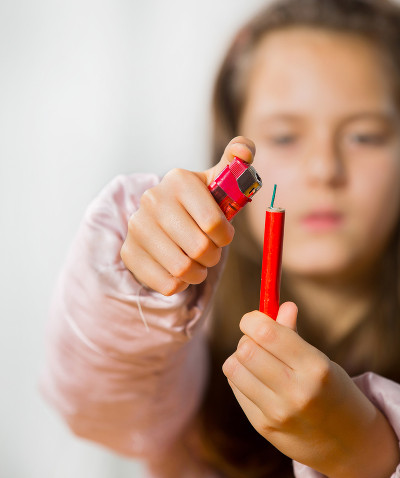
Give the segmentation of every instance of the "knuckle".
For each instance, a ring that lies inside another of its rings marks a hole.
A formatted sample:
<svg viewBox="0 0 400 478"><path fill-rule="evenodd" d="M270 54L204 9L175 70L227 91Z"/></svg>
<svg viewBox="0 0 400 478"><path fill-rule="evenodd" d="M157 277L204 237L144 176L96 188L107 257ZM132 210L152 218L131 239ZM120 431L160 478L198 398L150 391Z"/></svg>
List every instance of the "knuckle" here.
<svg viewBox="0 0 400 478"><path fill-rule="evenodd" d="M239 359L242 363L245 363L251 360L255 353L255 349L253 345L249 339L245 339L240 343L239 344L237 348L237 352L236 352Z"/></svg>
<svg viewBox="0 0 400 478"><path fill-rule="evenodd" d="M238 362L234 356L230 356L225 362L223 365L223 371L226 376L227 376L233 381L237 374L238 367L239 363Z"/></svg>
<svg viewBox="0 0 400 478"><path fill-rule="evenodd" d="M240 330L245 334L247 333L247 330L251 323L252 314L253 313L249 312L245 314L244 314L241 319L239 325Z"/></svg>
<svg viewBox="0 0 400 478"><path fill-rule="evenodd" d="M212 267L216 265L220 262L222 253L222 248L216 248L209 260L207 265L208 267Z"/></svg>
<svg viewBox="0 0 400 478"><path fill-rule="evenodd" d="M218 211L217 211L209 213L205 221L203 227L203 231L208 235L210 234L218 228L222 223L223 218L222 215L222 210L220 215Z"/></svg>
<svg viewBox="0 0 400 478"><path fill-rule="evenodd" d="M143 207L154 207L157 203L158 202L157 197L157 186L155 186L144 191L140 198L140 206Z"/></svg>
<svg viewBox="0 0 400 478"><path fill-rule="evenodd" d="M140 230L139 219L138 215L139 214L135 213L131 215L128 221L128 231L130 234L134 234L137 230Z"/></svg>
<svg viewBox="0 0 400 478"><path fill-rule="evenodd" d="M276 429L281 430L281 429L289 426L293 418L293 416L286 407L279 407L274 410L272 414L271 419L272 423L270 425L271 427Z"/></svg>
<svg viewBox="0 0 400 478"><path fill-rule="evenodd" d="M327 356L323 356L318 360L316 361L313 367L312 375L315 383L322 385L326 384L329 380L331 375L331 363Z"/></svg>
<svg viewBox="0 0 400 478"><path fill-rule="evenodd" d="M165 296L171 296L178 292L181 288L183 282L181 280L177 279L174 277L168 277L163 283L159 290L160 293Z"/></svg>
<svg viewBox="0 0 400 478"><path fill-rule="evenodd" d="M181 278L191 270L193 262L189 257L183 257L173 265L170 271L171 274L176 278Z"/></svg>
<svg viewBox="0 0 400 478"><path fill-rule="evenodd" d="M125 241L122 246L120 250L120 257L124 264L126 265L128 258L128 248L126 242L127 241Z"/></svg>
<svg viewBox="0 0 400 478"><path fill-rule="evenodd" d="M203 236L197 241L197 242L191 255L192 258L196 260L206 254L211 246L210 241L207 237Z"/></svg>
<svg viewBox="0 0 400 478"><path fill-rule="evenodd" d="M188 171L181 168L173 168L165 174L164 179L163 177L163 182L170 182L174 184L185 180L186 176L187 178Z"/></svg>
<svg viewBox="0 0 400 478"><path fill-rule="evenodd" d="M271 324L265 323L266 324L259 325L255 328L255 332L254 333L256 340L261 342L262 343L272 343L276 342L277 338L277 332L273 326Z"/></svg>
<svg viewBox="0 0 400 478"><path fill-rule="evenodd" d="M267 436L271 437L277 430L277 427L273 426L273 424L269 421L265 420L259 424L256 429L263 436L267 437Z"/></svg>
<svg viewBox="0 0 400 478"><path fill-rule="evenodd" d="M139 211L138 211L131 215L128 221L128 230L127 232L126 243L128 240L131 245L136 244L144 244L148 239L148 233L150 225L152 222L152 218L147 218Z"/></svg>
<svg viewBox="0 0 400 478"><path fill-rule="evenodd" d="M220 241L219 245L222 247L229 245L232 241L235 233L235 231L234 227L230 224L228 222L228 226L229 226L225 232L224 231L224 236Z"/></svg>
<svg viewBox="0 0 400 478"><path fill-rule="evenodd" d="M205 267L200 267L196 275L197 277L193 283L200 283L204 281L207 277L208 273L208 269Z"/></svg>
<svg viewBox="0 0 400 478"><path fill-rule="evenodd" d="M191 284L199 284L201 283L207 278L208 272L207 268L195 264L193 268L190 268L187 275L186 273L184 276L184 280ZM181 279L183 278L182 276Z"/></svg>
<svg viewBox="0 0 400 478"><path fill-rule="evenodd" d="M297 392L292 395L292 402L294 407L298 414L307 411L312 405L314 403L315 395L309 391L302 390L298 390Z"/></svg>

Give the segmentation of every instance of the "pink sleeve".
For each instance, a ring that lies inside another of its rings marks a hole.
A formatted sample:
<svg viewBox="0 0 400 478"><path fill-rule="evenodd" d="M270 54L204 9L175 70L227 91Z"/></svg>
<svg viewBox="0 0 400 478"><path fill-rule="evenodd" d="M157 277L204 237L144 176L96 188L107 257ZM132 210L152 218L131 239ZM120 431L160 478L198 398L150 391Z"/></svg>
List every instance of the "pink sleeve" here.
<svg viewBox="0 0 400 478"><path fill-rule="evenodd" d="M213 268L204 283L169 298L141 287L125 267L120 257L120 249L126 236L128 219L137 208L141 194L160 180L155 176L142 174L117 177L103 189L96 199L90 204L82 221L54 290L46 336L47 357L39 385L42 393L64 418L75 434L104 445L121 454L132 456L148 457L154 451L159 451L177 437L198 407L207 377L208 365L204 323L221 266Z"/></svg>
<svg viewBox="0 0 400 478"><path fill-rule="evenodd" d="M394 430L396 435L400 443L400 385L379 375L368 372L353 378L353 380L360 389L369 399L385 416ZM304 465L294 461L293 463L295 478L317 478L326 476ZM391 477L392 478L400 478L400 463Z"/></svg>

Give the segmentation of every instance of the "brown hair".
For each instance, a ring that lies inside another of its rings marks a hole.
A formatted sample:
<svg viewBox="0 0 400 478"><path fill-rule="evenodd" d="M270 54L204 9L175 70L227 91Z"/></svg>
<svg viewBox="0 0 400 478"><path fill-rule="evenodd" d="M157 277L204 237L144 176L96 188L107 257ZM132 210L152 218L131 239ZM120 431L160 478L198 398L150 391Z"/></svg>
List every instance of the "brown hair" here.
<svg viewBox="0 0 400 478"><path fill-rule="evenodd" d="M247 231L245 216L239 214L235 223L236 233L214 305L213 333L210 342L211 368L209 382L197 420L201 438L201 453L203 460L225 477L232 478L285 477L293 476L291 461L277 450L255 431L238 404L221 370L224 361L237 348L232 343L232 329L238 326L239 320L244 313L258 308L259 292L259 281L261 270L261 251ZM213 112L214 132L212 158L213 165L218 162L228 142L239 134L238 123L245 100L244 74L252 53L262 38L271 31L288 27L304 26L360 35L379 46L393 68L396 85L394 101L399 105L398 96L400 72L400 6L385 0L281 0L268 5L238 32L222 64L216 80L213 99ZM399 251L400 235L398 225L376 274L379 278L374 315L367 316L333 351L307 328L307 318L300 315L298 320L304 327L298 331L308 342L312 343L347 370L352 375L370 370L395 380L400 380L400 358ZM290 297L283 278L281 298Z"/></svg>

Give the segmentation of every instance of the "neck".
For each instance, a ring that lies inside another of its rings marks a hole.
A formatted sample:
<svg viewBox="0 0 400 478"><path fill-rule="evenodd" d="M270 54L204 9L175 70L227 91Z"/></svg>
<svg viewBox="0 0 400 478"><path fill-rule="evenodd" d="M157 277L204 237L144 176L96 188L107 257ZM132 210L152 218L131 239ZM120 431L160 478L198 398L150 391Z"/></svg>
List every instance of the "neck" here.
<svg viewBox="0 0 400 478"><path fill-rule="evenodd" d="M345 278L307 277L301 276L287 272L285 276L285 283L292 299L298 304L301 315L307 318L307 324L318 335L324 337L328 344L334 344L343 338L366 317L372 306L375 299L374 276L370 274L364 274L360 277Z"/></svg>

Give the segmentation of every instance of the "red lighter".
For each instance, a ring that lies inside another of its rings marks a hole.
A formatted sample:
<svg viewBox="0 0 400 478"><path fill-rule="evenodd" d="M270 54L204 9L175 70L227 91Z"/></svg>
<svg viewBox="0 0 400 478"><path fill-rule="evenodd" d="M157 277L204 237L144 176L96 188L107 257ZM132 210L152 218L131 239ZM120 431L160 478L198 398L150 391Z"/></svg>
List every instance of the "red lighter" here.
<svg viewBox="0 0 400 478"><path fill-rule="evenodd" d="M279 308L281 272L281 267L283 244L285 210L281 208L274 208L273 205L275 196L276 186L275 184L271 207L267 207L265 218L264 240L261 281L260 300L260 311L272 318L276 320Z"/></svg>
<svg viewBox="0 0 400 478"><path fill-rule="evenodd" d="M233 218L235 214L249 202L251 202L251 197L262 187L262 181L254 167L237 157L234 157L234 160L227 166L221 172L208 187L220 207L229 221Z"/></svg>

